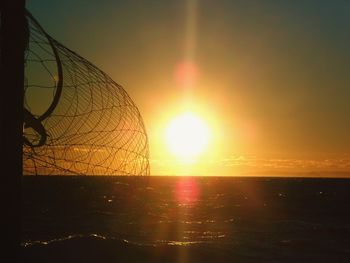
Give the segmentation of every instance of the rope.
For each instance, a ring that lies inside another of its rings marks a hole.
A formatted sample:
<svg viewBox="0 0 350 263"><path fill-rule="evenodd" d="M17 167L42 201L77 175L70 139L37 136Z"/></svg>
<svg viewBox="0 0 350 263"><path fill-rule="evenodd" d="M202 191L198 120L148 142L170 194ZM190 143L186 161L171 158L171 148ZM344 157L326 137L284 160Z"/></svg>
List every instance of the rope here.
<svg viewBox="0 0 350 263"><path fill-rule="evenodd" d="M24 140L23 149L23 168L24 174L33 175L149 175L149 159L148 140L144 124L138 109L125 90L106 74L91 63L63 45L48 35L30 13L27 13L28 26L30 34L26 53L25 74L25 97L24 106L27 113L24 120L23 133ZM40 123L44 127L44 131L38 128ZM28 125L33 122L37 125Z"/></svg>

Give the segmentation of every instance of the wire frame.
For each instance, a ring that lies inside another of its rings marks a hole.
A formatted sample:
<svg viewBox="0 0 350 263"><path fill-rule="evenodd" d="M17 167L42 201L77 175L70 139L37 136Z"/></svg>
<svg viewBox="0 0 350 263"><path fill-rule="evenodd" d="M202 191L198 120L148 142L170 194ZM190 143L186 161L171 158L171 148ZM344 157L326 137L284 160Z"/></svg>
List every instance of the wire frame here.
<svg viewBox="0 0 350 263"><path fill-rule="evenodd" d="M26 52L24 93L25 97L24 105L23 146L23 168L24 174L33 175L149 175L149 158L148 139L143 121L138 109L125 90L102 71L91 63L49 36L31 14L27 11L28 31L29 35Z"/></svg>

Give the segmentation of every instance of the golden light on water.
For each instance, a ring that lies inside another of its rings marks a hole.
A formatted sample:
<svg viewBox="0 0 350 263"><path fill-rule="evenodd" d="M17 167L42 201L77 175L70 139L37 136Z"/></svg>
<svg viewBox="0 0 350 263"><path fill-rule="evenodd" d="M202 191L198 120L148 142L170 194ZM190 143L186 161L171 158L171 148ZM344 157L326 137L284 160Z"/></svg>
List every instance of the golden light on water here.
<svg viewBox="0 0 350 263"><path fill-rule="evenodd" d="M210 140L210 131L208 126L204 120L189 111L178 116L171 120L166 130L165 139L167 145L170 152L180 159L186 161L199 155L207 150Z"/></svg>

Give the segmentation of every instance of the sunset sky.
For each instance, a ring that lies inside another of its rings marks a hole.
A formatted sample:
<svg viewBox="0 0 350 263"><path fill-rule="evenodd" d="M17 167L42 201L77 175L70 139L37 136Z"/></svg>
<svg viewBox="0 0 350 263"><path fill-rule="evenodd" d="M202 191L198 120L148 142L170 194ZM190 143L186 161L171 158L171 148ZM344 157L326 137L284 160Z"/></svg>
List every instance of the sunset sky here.
<svg viewBox="0 0 350 263"><path fill-rule="evenodd" d="M128 0L112 1L72 0L50 1L28 0L27 7L49 34L66 46L92 62L124 87L139 108L144 120L149 137L151 175L293 175L314 172L319 176L328 172L345 172L350 173L350 1L294 1L177 0ZM167 129L174 119L188 113L194 114L209 129L208 138L200 153L185 160L172 152L166 140Z"/></svg>

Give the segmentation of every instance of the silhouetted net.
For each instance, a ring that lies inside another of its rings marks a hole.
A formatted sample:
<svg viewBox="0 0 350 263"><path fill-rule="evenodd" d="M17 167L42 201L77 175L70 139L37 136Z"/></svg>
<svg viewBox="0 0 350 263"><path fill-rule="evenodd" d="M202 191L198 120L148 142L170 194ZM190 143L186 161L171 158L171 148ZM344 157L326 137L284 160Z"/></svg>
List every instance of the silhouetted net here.
<svg viewBox="0 0 350 263"><path fill-rule="evenodd" d="M25 77L25 91L23 137L24 141L23 152L23 166L24 174L61 175L149 175L149 163L148 140L144 125L139 111L124 89L98 68L88 61L62 45L48 35L31 15L27 13L29 33L29 40L26 52Z"/></svg>

